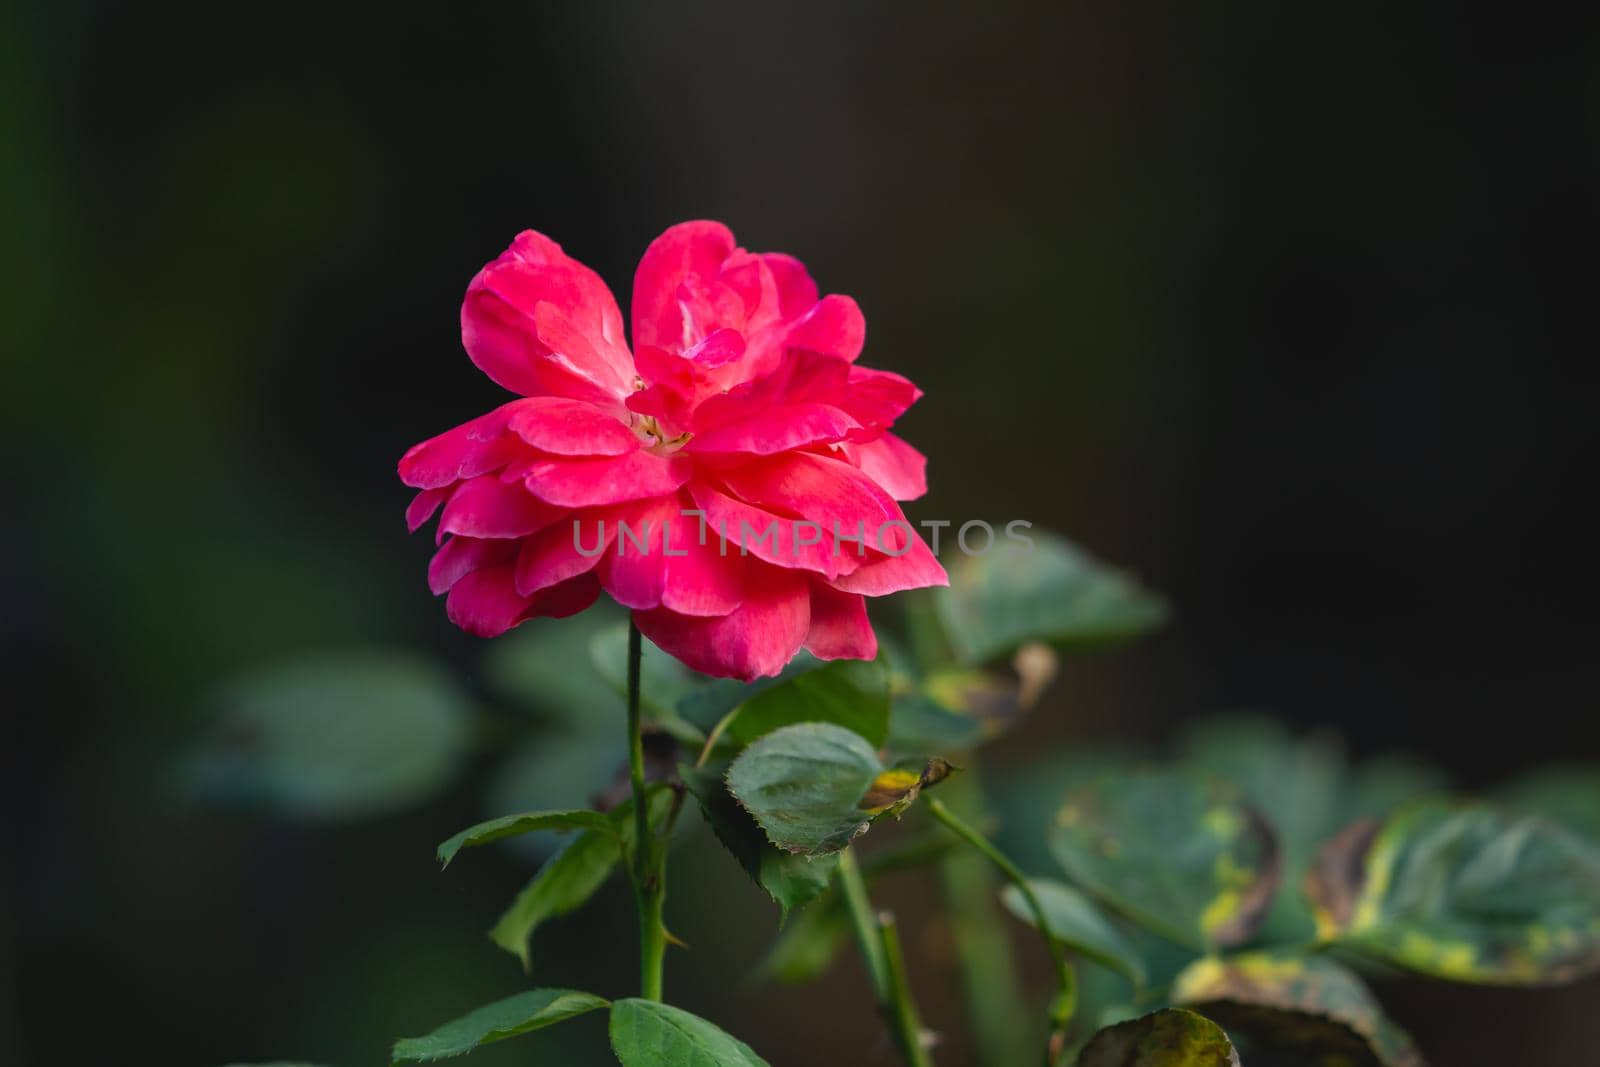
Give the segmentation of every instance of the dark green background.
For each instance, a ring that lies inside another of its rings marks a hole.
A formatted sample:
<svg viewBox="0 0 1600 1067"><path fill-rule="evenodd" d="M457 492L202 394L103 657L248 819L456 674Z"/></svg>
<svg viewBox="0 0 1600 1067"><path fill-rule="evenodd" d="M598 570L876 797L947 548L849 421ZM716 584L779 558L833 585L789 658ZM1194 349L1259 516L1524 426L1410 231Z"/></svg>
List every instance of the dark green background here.
<svg viewBox="0 0 1600 1067"><path fill-rule="evenodd" d="M386 1043L520 985L516 965L480 935L525 870L507 856L436 874L430 847L482 811L470 784L424 811L343 830L299 828L181 805L171 788L173 756L205 723L207 694L237 672L310 649L390 644L450 657L470 676L482 649L452 629L424 589L425 539L405 537L394 463L405 447L501 401L460 350L456 312L466 280L525 226L547 232L625 292L638 253L666 224L699 215L727 220L747 246L799 254L825 288L857 296L870 323L866 362L908 374L928 392L903 429L929 456L932 491L913 517L1026 519L1061 530L1173 596L1177 622L1155 641L1071 667L1042 714L995 758L1013 761L1054 740L1156 736L1200 712L1245 705L1344 730L1359 752L1398 748L1430 754L1470 787L1551 758L1596 758L1592 386L1600 103L1594 16L1437 5L1042 6L981 13L975 5L642 5L229 7L66 3L9 9L0 30L0 210L7 520L0 528L8 696L0 965L0 1062L32 1065L305 1058L342 1067L381 1062ZM852 961L819 988L785 996L745 981L774 913L702 839L677 866L671 921L696 948L671 960L675 999L726 1023L778 1065L889 1062ZM1568 1063L1599 1039L1596 984L1557 994L1395 988L1389 1002L1438 1063ZM632 969L625 894L615 890L539 942L553 979L626 993ZM955 1023L939 937L912 931L927 1014ZM483 1063L586 1063L556 1033L482 1054ZM914 925L926 916L927 890L913 877L886 892ZM600 1048L602 1022L572 1023L572 1048ZM962 1062L956 1032L940 1063Z"/></svg>

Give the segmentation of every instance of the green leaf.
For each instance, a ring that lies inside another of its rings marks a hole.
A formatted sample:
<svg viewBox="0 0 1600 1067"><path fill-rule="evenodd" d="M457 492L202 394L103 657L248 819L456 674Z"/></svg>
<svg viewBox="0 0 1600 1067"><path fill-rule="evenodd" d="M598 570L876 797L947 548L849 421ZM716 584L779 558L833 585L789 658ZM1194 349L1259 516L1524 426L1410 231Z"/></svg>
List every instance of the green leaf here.
<svg viewBox="0 0 1600 1067"><path fill-rule="evenodd" d="M747 699L728 727L727 734L745 745L776 729L801 722L830 722L855 732L875 746L883 745L889 730L889 702L888 671L881 661L840 660L798 674L778 685L767 688Z"/></svg>
<svg viewBox="0 0 1600 1067"><path fill-rule="evenodd" d="M1382 824L1356 824L1335 838L1319 857L1307 882L1322 937L1406 968L1449 980L1514 985L1542 985L1570 981L1600 970L1600 848L1539 817L1514 815L1492 807L1426 800L1397 813Z"/></svg>
<svg viewBox="0 0 1600 1067"><path fill-rule="evenodd" d="M1071 887L1054 880L1030 879L1028 883L1044 912L1049 928L1046 934L1066 948L1115 970L1140 987L1145 981L1144 966L1138 955L1109 920L1101 914L1091 900ZM1030 926L1037 926L1033 912L1017 885L1006 885L1001 895L1007 909L1017 918Z"/></svg>
<svg viewBox="0 0 1600 1067"><path fill-rule="evenodd" d="M1318 1063L1331 1061L1351 1067L1422 1067L1422 1058L1406 1034L1386 1018L1378 1002L1357 975L1327 958L1293 956L1286 953L1252 952L1221 959L1209 957L1193 962L1174 979L1170 994L1172 1001L1192 1006L1227 1027L1236 1037L1249 1039L1247 1053L1257 1048L1313 1056Z"/></svg>
<svg viewBox="0 0 1600 1067"><path fill-rule="evenodd" d="M1084 1048L1077 1061L1078 1067L1239 1067L1239 1059L1226 1033L1212 1021L1194 1012L1182 1009L1165 1009L1100 1030Z"/></svg>
<svg viewBox="0 0 1600 1067"><path fill-rule="evenodd" d="M445 1024L424 1037L401 1039L393 1046L392 1063L429 1062L465 1054L482 1045L535 1031L584 1013L607 1006L609 1002L593 994L563 989L535 989L508 997L477 1009L462 1017Z"/></svg>
<svg viewBox="0 0 1600 1067"><path fill-rule="evenodd" d="M607 830L585 830L545 862L488 935L494 943L520 958L525 969L531 969L530 939L538 926L548 919L567 914L587 901L602 886L622 857L624 847L631 848L634 836L631 799L608 814L611 825ZM671 790L657 788L649 797L651 824L656 825L670 806Z"/></svg>
<svg viewBox="0 0 1600 1067"><path fill-rule="evenodd" d="M614 832L612 821L603 813L586 810L568 810L564 811L538 811L500 817L479 823L460 832L444 842L437 848L437 860L446 867L461 848L478 846L518 835L544 830L563 832L575 830L594 830L610 833Z"/></svg>
<svg viewBox="0 0 1600 1067"><path fill-rule="evenodd" d="M807 904L825 890L837 864L837 854L812 856L781 851L770 842L754 819L729 793L725 781L727 762L721 762L697 769L689 766L680 767L680 774L686 786L695 796L707 821L719 840L747 872L780 906L784 921L792 908Z"/></svg>
<svg viewBox="0 0 1600 1067"><path fill-rule="evenodd" d="M1030 533L1035 543L1031 547L1003 539L985 555L961 557L950 569L950 586L934 591L939 616L958 654L968 663L983 663L1009 653L1028 641L1039 641L1070 649L1092 648L1143 634L1160 627L1168 617L1165 603L1130 577L1095 560L1081 550L1052 534Z"/></svg>
<svg viewBox="0 0 1600 1067"><path fill-rule="evenodd" d="M1050 838L1051 852L1070 878L1131 918L1182 944L1201 949L1241 944L1252 936L1265 916L1278 882L1278 851L1270 829L1234 786L1211 777L1188 772L1137 771L1099 780L1070 792L1058 815Z"/></svg>
<svg viewBox="0 0 1600 1067"><path fill-rule="evenodd" d="M222 712L210 735L189 758L184 772L188 785L200 796L265 808L290 817L308 820L347 820L381 815L415 805L449 785L462 767L470 745L470 702L448 673L432 663L402 653L370 652L300 661L260 671L233 684L222 695Z"/></svg>
<svg viewBox="0 0 1600 1067"><path fill-rule="evenodd" d="M745 1044L709 1022L680 1009L657 1002L638 999L626 999L614 1003L610 1017L610 1033L612 1048L623 1067L770 1067L767 1063Z"/></svg>
<svg viewBox="0 0 1600 1067"><path fill-rule="evenodd" d="M1231 716L1208 719L1188 730L1180 750L1182 763L1211 773L1238 786L1258 811L1269 813L1282 855L1284 884L1299 884L1321 842L1340 824L1346 768L1339 741L1327 735L1296 736L1282 723L1267 717ZM1269 940L1288 942L1310 940L1316 931L1306 900L1299 893L1277 893L1262 929Z"/></svg>
<svg viewBox="0 0 1600 1067"><path fill-rule="evenodd" d="M485 814L529 810L568 810L592 807L606 786L627 771L626 737L618 725L623 713L613 706L585 723L558 724L528 732L492 769L482 803ZM553 832L537 832L515 839L510 846L529 856L543 858L560 846L561 838ZM608 691L602 694L607 701L613 699Z"/></svg>
<svg viewBox="0 0 1600 1067"><path fill-rule="evenodd" d="M870 743L854 732L832 723L801 723L780 728L751 744L732 762L727 775L728 790L753 817L774 845L787 852L820 855L839 851L883 814L899 815L925 785L933 784L949 773L948 764L931 760L921 771L884 767Z"/></svg>

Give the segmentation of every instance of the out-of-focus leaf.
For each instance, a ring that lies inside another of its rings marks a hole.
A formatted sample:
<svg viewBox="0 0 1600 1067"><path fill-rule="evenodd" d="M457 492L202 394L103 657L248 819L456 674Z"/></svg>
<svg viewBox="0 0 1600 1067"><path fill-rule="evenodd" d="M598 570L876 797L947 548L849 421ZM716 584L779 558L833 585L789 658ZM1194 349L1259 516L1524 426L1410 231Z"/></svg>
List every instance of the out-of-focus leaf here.
<svg viewBox="0 0 1600 1067"><path fill-rule="evenodd" d="M1058 813L1050 843L1054 857L1072 879L1136 921L1180 943L1201 949L1240 944L1252 936L1265 916L1279 879L1278 851L1269 826L1232 785L1202 774L1164 771L1142 771L1106 778L1071 792Z"/></svg>
<svg viewBox="0 0 1600 1067"><path fill-rule="evenodd" d="M610 1019L610 1037L613 1050L623 1067L770 1067L750 1047L709 1022L683 1010L658 1002L627 998L613 1004Z"/></svg>
<svg viewBox="0 0 1600 1067"><path fill-rule="evenodd" d="M827 970L844 946L850 931L848 916L837 893L830 891L821 895L786 922L756 970L757 976L770 978L787 985L804 983L815 979Z"/></svg>
<svg viewBox="0 0 1600 1067"><path fill-rule="evenodd" d="M391 1057L393 1063L430 1062L465 1054L482 1045L532 1032L587 1012L608 1006L609 1001L588 993L564 989L545 988L526 991L481 1007L464 1016L443 1025L424 1037L402 1039L396 1042Z"/></svg>
<svg viewBox="0 0 1600 1067"><path fill-rule="evenodd" d="M1283 723L1265 716L1232 715L1205 720L1188 730L1179 750L1182 763L1211 773L1240 787L1249 801L1269 819L1281 849L1283 884L1301 885L1320 845L1349 820L1365 816L1384 816L1403 804L1436 791L1444 783L1441 774L1422 762L1398 756L1370 759L1354 769L1347 765L1338 738L1325 734L1295 735ZM1277 894L1261 931L1265 941L1288 943L1315 937L1315 923L1305 896L1293 892Z"/></svg>
<svg viewBox="0 0 1600 1067"><path fill-rule="evenodd" d="M731 679L717 679L688 691L680 697L675 710L679 717L704 733L708 733L731 711L755 697L773 688L784 685L805 674L823 667L825 663L803 650L776 676L746 683Z"/></svg>
<svg viewBox="0 0 1600 1067"><path fill-rule="evenodd" d="M1600 848L1540 817L1512 815L1488 806L1425 801L1398 812L1379 827L1361 824L1338 836L1318 858L1306 887L1315 904L1320 936L1400 966L1445 979L1510 985L1540 985L1569 981L1600 969Z"/></svg>
<svg viewBox="0 0 1600 1067"><path fill-rule="evenodd" d="M235 683L222 694L222 713L212 732L188 761L185 778L200 796L258 806L291 817L310 820L338 820L377 816L416 804L452 783L470 747L470 702L448 674L430 662L400 653L373 652L301 661L262 671Z"/></svg>
<svg viewBox="0 0 1600 1067"><path fill-rule="evenodd" d="M604 682L592 666L591 646L599 633L626 626L626 615L608 604L601 604L569 619L532 619L488 644L482 660L483 678L496 695L547 717L580 725L594 719L614 720L624 708L612 687Z"/></svg>
<svg viewBox="0 0 1600 1067"><path fill-rule="evenodd" d="M1546 768L1517 779L1498 791L1495 798L1509 809L1543 816L1594 842L1600 843L1600 766L1569 765Z"/></svg>
<svg viewBox="0 0 1600 1067"><path fill-rule="evenodd" d="M895 701L887 747L894 752L961 751L998 736L1016 724L1022 717L1021 685L1016 678L972 669L959 669L933 672Z"/></svg>
<svg viewBox="0 0 1600 1067"><path fill-rule="evenodd" d="M745 745L776 729L799 722L830 722L855 732L875 746L882 746L889 730L888 671L880 661L840 660L800 673L778 685L767 688L749 698L727 727L727 734Z"/></svg>
<svg viewBox="0 0 1600 1067"><path fill-rule="evenodd" d="M780 728L751 744L732 762L727 775L728 790L753 817L773 844L784 851L817 855L837 852L884 814L899 815L925 785L934 783L949 770L941 761L930 761L921 771L883 767L872 745L858 734L832 723L801 723Z"/></svg>
<svg viewBox="0 0 1600 1067"><path fill-rule="evenodd" d="M644 717L675 737L688 741L703 740L704 732L681 718L676 709L680 700L699 687L694 675L676 659L645 639L641 642L640 705ZM591 640L589 654L594 671L614 693L625 701L627 692L627 676L628 624L622 623L597 631Z"/></svg>
<svg viewBox="0 0 1600 1067"><path fill-rule="evenodd" d="M564 832L575 830L613 831L613 825L608 816L599 812L586 810L564 810L528 812L496 818L482 822L457 833L437 847L437 860L446 867L462 847L474 847L511 837L537 831L551 831Z"/></svg>
<svg viewBox="0 0 1600 1067"><path fill-rule="evenodd" d="M1176 977L1169 994L1174 1002L1189 1005L1225 1026L1236 1039L1249 1041L1245 1052L1258 1048L1307 1056L1306 1062L1334 1062L1351 1067L1422 1067L1423 1060L1408 1036L1388 1019L1360 977L1327 958L1255 952L1219 959L1211 956L1194 962Z"/></svg>
<svg viewBox="0 0 1600 1067"><path fill-rule="evenodd" d="M1082 1050L1077 1061L1078 1067L1239 1067L1239 1059L1227 1035L1217 1024L1197 1013L1182 1009L1165 1009L1100 1030Z"/></svg>
<svg viewBox="0 0 1600 1067"><path fill-rule="evenodd" d="M1346 768L1341 747L1335 739L1323 735L1295 736L1281 722L1262 716L1228 716L1206 720L1188 730L1179 750L1182 763L1210 773L1239 787L1256 810L1267 814L1280 846L1284 883L1298 885L1320 843L1340 824ZM1315 928L1307 903L1299 893L1281 893L1276 895L1263 926L1265 938L1277 942L1305 941L1314 936Z"/></svg>
<svg viewBox="0 0 1600 1067"><path fill-rule="evenodd" d="M1115 927L1098 909L1091 900L1071 887L1055 880L1029 879L1029 885L1043 910L1049 927L1047 934L1067 949L1100 963L1120 973L1136 985L1144 983L1144 966L1139 957ZM1019 920L1031 926L1037 926L1034 913L1017 885L1006 885L1001 895L1007 909Z"/></svg>
<svg viewBox="0 0 1600 1067"><path fill-rule="evenodd" d="M758 975L773 978L785 984L795 984L815 978L830 965L849 931L848 919L838 894L830 888L801 910L791 915L758 969ZM892 872L916 868L938 861L957 851L962 842L941 827L934 827L862 857L861 872L869 884L878 877Z"/></svg>
<svg viewBox="0 0 1600 1067"><path fill-rule="evenodd" d="M1101 563L1056 536L1034 531L1032 547L1002 539L985 555L961 557L950 569L950 586L934 591L939 616L958 654L968 663L983 663L1011 652L1030 640L1070 649L1091 648L1146 633L1160 626L1168 616L1165 603L1130 577Z"/></svg>
<svg viewBox="0 0 1600 1067"><path fill-rule="evenodd" d="M779 905L786 921L791 908L805 905L825 890L838 861L837 854L813 856L782 851L769 841L755 820L729 793L725 781L727 763L721 762L697 769L689 766L680 767L680 776L696 798L706 819L719 840L747 872Z"/></svg>
<svg viewBox="0 0 1600 1067"><path fill-rule="evenodd" d="M531 968L531 936L545 920L568 913L583 904L606 880L623 855L623 847L631 848L635 832L631 800L608 813L612 826L606 830L584 830L546 861L490 932L491 941L520 958L526 970ZM670 806L671 790L657 788L649 797L651 826L657 824Z"/></svg>
<svg viewBox="0 0 1600 1067"><path fill-rule="evenodd" d="M1051 752L1007 771L1003 776L986 776L982 785L996 816L992 837L999 848L1030 875L1053 876L1060 870L1048 846L1062 798L1077 788L1110 774L1131 772L1145 762L1138 753L1113 747L1074 747L1070 750Z"/></svg>

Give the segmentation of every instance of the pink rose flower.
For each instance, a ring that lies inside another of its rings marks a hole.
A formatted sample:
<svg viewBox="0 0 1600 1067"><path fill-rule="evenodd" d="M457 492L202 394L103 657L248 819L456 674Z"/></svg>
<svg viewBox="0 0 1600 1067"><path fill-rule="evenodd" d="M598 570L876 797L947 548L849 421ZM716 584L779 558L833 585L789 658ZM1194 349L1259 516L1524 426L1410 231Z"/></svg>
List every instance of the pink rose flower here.
<svg viewBox="0 0 1600 1067"><path fill-rule="evenodd" d="M629 610L644 636L697 671L747 680L775 674L804 646L821 659L872 658L877 646L863 598L948 582L945 572L896 504L925 493L925 458L888 429L921 394L905 377L856 365L866 327L854 299L822 296L802 264L785 254L749 254L719 222L697 221L674 226L650 244L635 274L630 352L617 303L602 280L545 236L528 230L471 281L461 311L463 344L476 366L520 398L409 450L398 465L401 480L420 491L406 513L413 532L439 511L438 544L427 577L456 625L481 636L495 636L532 617L562 617L583 611L604 591Z"/></svg>

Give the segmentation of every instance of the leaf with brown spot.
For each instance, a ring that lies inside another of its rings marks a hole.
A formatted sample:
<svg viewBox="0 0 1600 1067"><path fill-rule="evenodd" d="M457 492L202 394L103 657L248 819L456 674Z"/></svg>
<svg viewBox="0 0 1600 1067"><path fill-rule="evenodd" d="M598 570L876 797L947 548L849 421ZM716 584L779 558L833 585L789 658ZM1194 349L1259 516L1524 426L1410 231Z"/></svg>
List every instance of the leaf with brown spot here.
<svg viewBox="0 0 1600 1067"><path fill-rule="evenodd" d="M1515 815L1487 805L1427 800L1396 812L1373 834L1354 830L1329 848L1308 888L1318 903L1321 936L1359 952L1435 977L1464 982L1536 986L1568 982L1600 970L1600 848L1540 817Z"/></svg>

